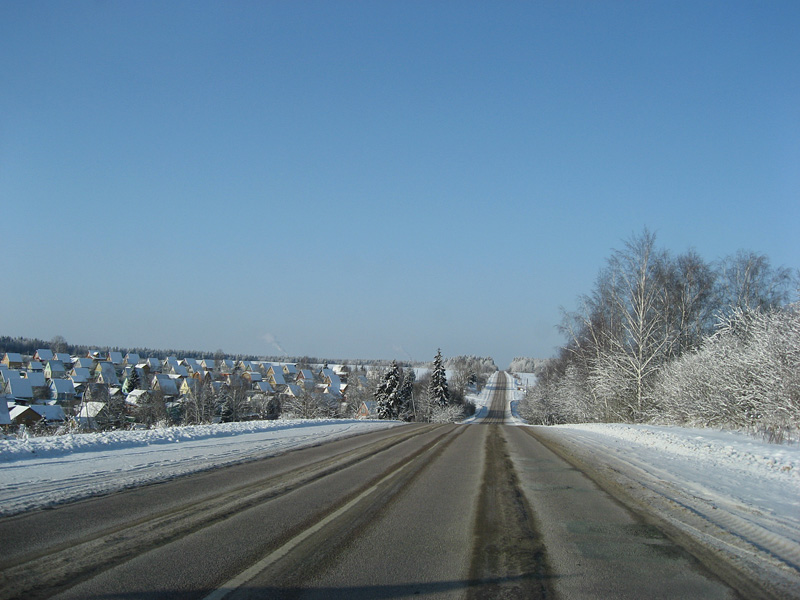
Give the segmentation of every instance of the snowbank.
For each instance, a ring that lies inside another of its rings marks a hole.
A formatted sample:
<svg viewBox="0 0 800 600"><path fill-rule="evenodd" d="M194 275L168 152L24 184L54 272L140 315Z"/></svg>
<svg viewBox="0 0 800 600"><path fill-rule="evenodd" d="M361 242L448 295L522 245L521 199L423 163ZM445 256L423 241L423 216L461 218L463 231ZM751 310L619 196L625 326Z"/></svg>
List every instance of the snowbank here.
<svg viewBox="0 0 800 600"><path fill-rule="evenodd" d="M201 470L274 454L347 436L399 425L397 421L322 419L261 421L168 428L137 431L123 431L0 440L0 516L172 478Z"/></svg>

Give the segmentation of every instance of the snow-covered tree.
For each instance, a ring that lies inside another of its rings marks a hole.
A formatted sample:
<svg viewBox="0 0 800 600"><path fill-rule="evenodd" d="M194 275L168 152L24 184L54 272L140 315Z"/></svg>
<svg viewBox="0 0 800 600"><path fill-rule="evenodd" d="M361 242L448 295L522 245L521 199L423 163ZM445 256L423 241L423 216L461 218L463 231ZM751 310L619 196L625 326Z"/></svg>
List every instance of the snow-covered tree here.
<svg viewBox="0 0 800 600"><path fill-rule="evenodd" d="M730 427L761 432L771 439L796 438L800 435L800 304L761 312L757 309L737 309L721 319L716 334L707 338L696 352L688 353L664 368L660 374L653 395L659 403L658 421L699 426Z"/></svg>
<svg viewBox="0 0 800 600"><path fill-rule="evenodd" d="M401 410L401 399L399 394L402 382L402 372L396 361L393 361L389 369L376 389L374 397L376 402L378 417L381 419L395 419L399 417Z"/></svg>
<svg viewBox="0 0 800 600"><path fill-rule="evenodd" d="M449 402L449 392L444 364L440 349L438 349L433 365L428 391L428 399L431 406L445 407Z"/></svg>
<svg viewBox="0 0 800 600"><path fill-rule="evenodd" d="M527 357L516 357L511 361L508 371L515 373L535 373L536 362L533 358Z"/></svg>
<svg viewBox="0 0 800 600"><path fill-rule="evenodd" d="M184 419L187 424L198 424L211 423L217 406L217 394L214 388L214 384L211 376L206 376L203 381L202 384L194 388L194 391L184 398Z"/></svg>

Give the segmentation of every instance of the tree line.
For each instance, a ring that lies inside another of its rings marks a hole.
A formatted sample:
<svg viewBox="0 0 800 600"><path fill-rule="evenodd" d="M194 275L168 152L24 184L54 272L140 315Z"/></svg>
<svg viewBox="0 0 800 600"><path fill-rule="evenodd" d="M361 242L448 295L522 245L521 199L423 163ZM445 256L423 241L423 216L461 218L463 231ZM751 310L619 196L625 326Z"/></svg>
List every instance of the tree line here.
<svg viewBox="0 0 800 600"><path fill-rule="evenodd" d="M773 267L766 255L744 250L715 262L704 261L694 250L675 255L656 246L656 235L647 230L630 238L607 258L592 290L579 298L577 310L564 312L560 329L568 340L555 359L542 364L537 385L527 395L521 409L532 422L547 424L571 422L665 422L698 426L708 425L759 430L773 438L799 431L800 414L800 315L797 304L790 303L797 291L798 274L785 267Z"/></svg>
<svg viewBox="0 0 800 600"><path fill-rule="evenodd" d="M75 356L85 356L90 352L96 351L105 354L109 352L119 352L124 356L129 353L138 355L144 358L155 358L163 360L171 356L183 358L190 357L198 359L230 359L236 361L254 361L278 363L290 363L302 365L340 364L347 365L389 366L392 361L388 359L340 359L326 358L304 355L300 356L278 355L228 354L220 349L212 352L208 351L136 347L106 346L93 346L69 343L62 335L57 335L48 341L37 338L1 335L0 340L0 355L9 352L32 356L38 349L47 348L55 352L65 353ZM409 362L403 364L413 365ZM412 363L420 365L425 363Z"/></svg>
<svg viewBox="0 0 800 600"><path fill-rule="evenodd" d="M372 401L375 405L375 413L378 418L423 422L455 422L471 416L475 411L475 405L466 399L467 390L471 387L477 390L486 383L489 374L498 370L491 357L459 356L444 359L439 348L429 370L418 379L414 368L404 367L394 360L386 370L373 370L373 384L364 390L365 396L360 401ZM451 372L451 380L446 376L449 368Z"/></svg>

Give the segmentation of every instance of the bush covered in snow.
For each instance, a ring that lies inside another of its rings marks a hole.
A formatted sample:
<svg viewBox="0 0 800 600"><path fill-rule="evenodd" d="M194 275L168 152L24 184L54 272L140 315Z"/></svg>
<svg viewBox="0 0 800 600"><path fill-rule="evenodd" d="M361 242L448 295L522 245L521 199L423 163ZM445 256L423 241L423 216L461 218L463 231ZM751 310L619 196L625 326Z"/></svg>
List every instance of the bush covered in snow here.
<svg viewBox="0 0 800 600"><path fill-rule="evenodd" d="M766 311L738 309L722 321L716 334L707 338L698 350L684 355L664 367L658 377L652 393L654 399L656 420L696 426L701 425L756 430L777 441L797 435L800 430L800 304L785 308Z"/></svg>

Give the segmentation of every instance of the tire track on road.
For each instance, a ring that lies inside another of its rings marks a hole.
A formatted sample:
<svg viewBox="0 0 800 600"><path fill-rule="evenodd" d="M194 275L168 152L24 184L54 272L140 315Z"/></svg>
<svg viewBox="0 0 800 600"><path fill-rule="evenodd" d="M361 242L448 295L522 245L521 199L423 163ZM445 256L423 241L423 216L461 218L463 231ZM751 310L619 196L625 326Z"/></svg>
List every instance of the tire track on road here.
<svg viewBox="0 0 800 600"><path fill-rule="evenodd" d="M351 467L419 436L432 436L436 441L442 434L441 425L402 431L363 446L336 454L276 476L267 476L197 501L190 500L166 511L162 511L84 536L77 534L58 545L36 552L0 560L0 599L23 597L28 598L45 597L58 590L63 589L122 563L155 547L161 546L224 520L255 506L279 497ZM28 516L18 515L3 520L3 527L13 527L25 522ZM46 511L47 518L56 512Z"/></svg>

